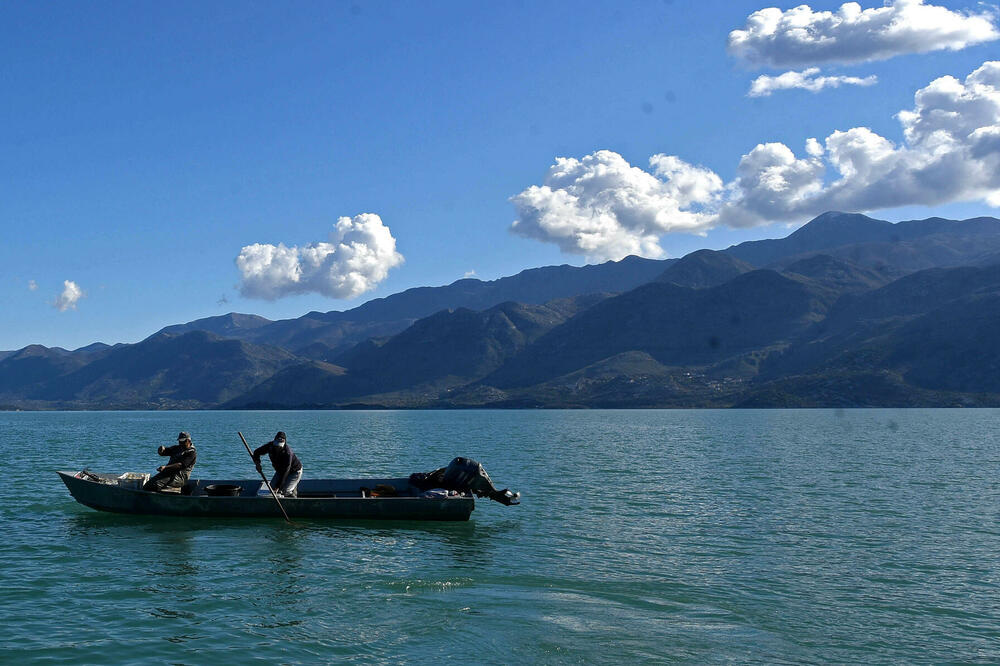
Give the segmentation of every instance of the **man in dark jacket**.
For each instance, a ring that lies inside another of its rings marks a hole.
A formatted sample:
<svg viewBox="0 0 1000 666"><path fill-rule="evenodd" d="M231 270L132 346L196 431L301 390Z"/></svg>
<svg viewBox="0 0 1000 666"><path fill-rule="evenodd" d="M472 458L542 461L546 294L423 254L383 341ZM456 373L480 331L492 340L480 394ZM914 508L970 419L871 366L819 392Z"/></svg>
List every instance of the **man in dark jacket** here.
<svg viewBox="0 0 1000 666"><path fill-rule="evenodd" d="M168 464L157 467L158 473L142 486L144 491L161 492L166 488L180 488L186 483L190 476L191 470L195 464L197 455L190 436L187 432L181 432L178 436L178 444L170 447L159 446L157 451L160 456L170 456Z"/></svg>
<svg viewBox="0 0 1000 666"><path fill-rule="evenodd" d="M287 444L285 432L279 431L271 441L253 451L253 459L257 468L258 472L262 472L260 460L263 454L267 453L275 472L270 482L271 486L275 493L285 496L297 497L297 486L302 476L303 467L300 461Z"/></svg>

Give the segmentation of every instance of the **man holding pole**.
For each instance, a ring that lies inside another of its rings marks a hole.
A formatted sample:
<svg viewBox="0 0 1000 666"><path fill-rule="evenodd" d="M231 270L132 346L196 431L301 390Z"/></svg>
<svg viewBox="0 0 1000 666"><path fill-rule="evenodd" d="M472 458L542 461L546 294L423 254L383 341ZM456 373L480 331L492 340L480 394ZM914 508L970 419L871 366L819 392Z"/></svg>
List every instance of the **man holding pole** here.
<svg viewBox="0 0 1000 666"><path fill-rule="evenodd" d="M265 452L269 458L275 473L270 482L273 491L280 496L297 497L297 486L302 476L303 467L300 461L288 445L284 431L279 431L272 440L252 452L252 457L258 472L262 473L260 458Z"/></svg>

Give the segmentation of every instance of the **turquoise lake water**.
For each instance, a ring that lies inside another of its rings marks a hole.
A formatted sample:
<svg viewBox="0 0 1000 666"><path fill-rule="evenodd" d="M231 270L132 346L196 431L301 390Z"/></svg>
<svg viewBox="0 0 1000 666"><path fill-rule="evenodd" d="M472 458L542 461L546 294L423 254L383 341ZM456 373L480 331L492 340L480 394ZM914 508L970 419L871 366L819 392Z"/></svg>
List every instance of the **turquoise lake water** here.
<svg viewBox="0 0 1000 666"><path fill-rule="evenodd" d="M4 663L153 663L236 664L255 657L275 663L412 663L446 659L475 663L997 663L1000 659L1000 410L711 410L707 411L516 411L0 413L3 469L0 658ZM54 470L151 471L161 462L155 447L172 443L180 429L190 431L200 454L194 477L251 478L256 474L235 431L259 446L281 428L304 463L306 477L401 476L442 466L458 454L480 459L498 485L522 491L523 504L513 508L480 499L470 522L449 524L189 519L122 516L93 511L73 502Z"/></svg>

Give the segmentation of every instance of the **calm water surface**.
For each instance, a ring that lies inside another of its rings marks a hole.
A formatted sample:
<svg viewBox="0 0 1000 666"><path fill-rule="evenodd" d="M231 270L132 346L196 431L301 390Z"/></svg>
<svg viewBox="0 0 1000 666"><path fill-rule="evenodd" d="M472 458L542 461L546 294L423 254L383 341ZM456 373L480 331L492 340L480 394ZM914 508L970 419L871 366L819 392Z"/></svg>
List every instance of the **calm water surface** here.
<svg viewBox="0 0 1000 666"><path fill-rule="evenodd" d="M4 478L1 485L0 661L11 663L143 663L236 664L255 656L275 663L407 663L456 658L468 663L660 663L999 662L1000 649L1000 410L806 410L798 411L573 411L0 413ZM443 466L456 454L478 458L497 483L523 492L519 508L479 500L471 522L448 524L251 520L173 519L106 515L72 501L54 470L153 471L157 445L172 443L180 429L191 431L200 455L195 477L251 477L255 474L235 431L258 446L281 428L304 463L306 477L400 476Z"/></svg>

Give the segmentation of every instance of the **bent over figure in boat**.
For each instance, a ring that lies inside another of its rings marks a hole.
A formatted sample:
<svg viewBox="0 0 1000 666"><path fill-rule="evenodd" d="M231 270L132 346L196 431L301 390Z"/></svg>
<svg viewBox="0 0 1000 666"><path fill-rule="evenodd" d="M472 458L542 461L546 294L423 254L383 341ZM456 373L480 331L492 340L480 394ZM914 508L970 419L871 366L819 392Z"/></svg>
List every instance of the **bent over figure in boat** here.
<svg viewBox="0 0 1000 666"><path fill-rule="evenodd" d="M197 453L190 436L186 431L178 434L178 444L170 447L158 446L157 453L161 456L170 456L168 464L157 467L158 473L143 485L143 490L154 492L162 492L166 489L181 488L188 480L197 457Z"/></svg>
<svg viewBox="0 0 1000 666"><path fill-rule="evenodd" d="M482 464L472 458L456 457L447 467L437 469L428 473L413 473L409 478L410 484L427 492L432 492L436 489L471 492L480 497L486 497L508 506L520 504L520 493L513 492L506 488L498 491Z"/></svg>
<svg viewBox="0 0 1000 666"><path fill-rule="evenodd" d="M302 477L303 467L299 459L287 444L286 436L283 431L278 431L273 440L265 444L253 451L252 456L258 473L262 473L261 456L266 453L268 455L274 471L270 484L275 493L280 496L297 497L297 487Z"/></svg>

